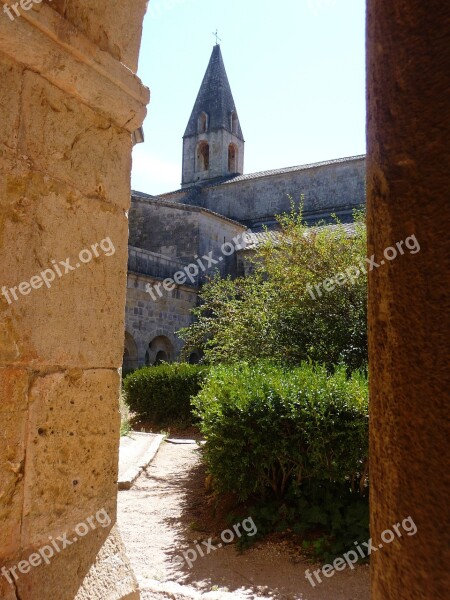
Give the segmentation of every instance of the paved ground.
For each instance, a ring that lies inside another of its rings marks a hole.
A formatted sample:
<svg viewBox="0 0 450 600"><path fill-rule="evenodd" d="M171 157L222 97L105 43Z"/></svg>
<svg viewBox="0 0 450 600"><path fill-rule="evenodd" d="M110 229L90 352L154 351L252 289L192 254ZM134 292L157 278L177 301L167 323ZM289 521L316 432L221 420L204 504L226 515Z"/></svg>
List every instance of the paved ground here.
<svg viewBox="0 0 450 600"><path fill-rule="evenodd" d="M291 600L369 600L369 568L365 566L339 573L314 588L305 580L305 569L312 566L294 558L284 544L262 543L239 555L234 544L225 545L194 561L191 568L178 558L183 551L191 550L190 557L197 543L208 540L211 531L202 529L202 523L197 521L204 498L204 475L200 464L198 448L195 443L185 444L163 443L155 459L139 478L130 490L119 492L119 523L129 556L141 587L143 600L199 598L211 600L215 599L264 598ZM216 547L221 541L215 537L212 542ZM208 545L200 546L207 552Z"/></svg>
<svg viewBox="0 0 450 600"><path fill-rule="evenodd" d="M120 443L119 462L119 489L129 489L142 472L148 465L154 457L163 439L163 436L149 433L131 432L129 435L121 437Z"/></svg>

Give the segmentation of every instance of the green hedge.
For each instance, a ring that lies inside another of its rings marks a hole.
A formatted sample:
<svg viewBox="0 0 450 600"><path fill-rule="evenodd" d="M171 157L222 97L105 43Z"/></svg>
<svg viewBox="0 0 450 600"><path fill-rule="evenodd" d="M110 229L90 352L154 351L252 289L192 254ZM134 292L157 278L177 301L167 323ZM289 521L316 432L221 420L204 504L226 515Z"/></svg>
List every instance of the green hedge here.
<svg viewBox="0 0 450 600"><path fill-rule="evenodd" d="M127 404L138 419L149 421L156 425L164 426L174 424L190 424L193 418L192 413L191 398L198 393L206 373L206 367L181 363L174 363L142 368L127 376L124 381L124 389Z"/></svg>
<svg viewBox="0 0 450 600"><path fill-rule="evenodd" d="M333 375L328 374L325 368L304 363L298 368L290 370L265 363L254 365L244 363L232 366L220 366L212 369L206 383L194 401L206 441L205 456L210 471L220 491L236 493L243 501L254 492L261 492L268 486L277 496L282 496L293 482L297 486L309 480L341 482L355 480L363 470L368 453L368 393L366 377L356 372L349 378L344 367L338 367Z"/></svg>
<svg viewBox="0 0 450 600"><path fill-rule="evenodd" d="M368 384L364 374L355 371L349 378L345 367L337 367L332 375L325 368L306 363L297 368L289 369L262 362L255 365L244 363L212 368L202 390L193 401L206 442L203 454L217 492L231 493L254 507L254 516L259 518L259 531L289 528L299 533L320 528L327 534L326 541L318 545L321 553L339 551L358 536L368 534L367 482L368 432Z"/></svg>

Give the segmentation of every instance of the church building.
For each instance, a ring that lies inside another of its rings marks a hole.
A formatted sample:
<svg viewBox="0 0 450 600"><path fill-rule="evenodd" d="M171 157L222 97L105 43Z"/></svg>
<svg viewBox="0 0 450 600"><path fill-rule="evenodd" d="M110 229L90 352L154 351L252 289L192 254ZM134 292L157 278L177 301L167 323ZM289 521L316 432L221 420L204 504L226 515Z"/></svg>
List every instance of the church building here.
<svg viewBox="0 0 450 600"><path fill-rule="evenodd" d="M246 256L268 235L276 235L277 224L276 215L290 210L291 201L304 197L304 216L307 223L330 222L334 213L344 223L352 223L354 209L365 206L365 155L250 174L244 174L245 142L242 127L232 93L219 44L214 48L183 138L181 189L156 196L139 192L132 192L132 204L129 215L130 227L124 365L124 373L144 365L176 360L183 345L175 333L192 322L191 309L197 305L199 288L208 276L219 270L224 275L236 276L245 274ZM196 362L200 357L193 354L189 360Z"/></svg>

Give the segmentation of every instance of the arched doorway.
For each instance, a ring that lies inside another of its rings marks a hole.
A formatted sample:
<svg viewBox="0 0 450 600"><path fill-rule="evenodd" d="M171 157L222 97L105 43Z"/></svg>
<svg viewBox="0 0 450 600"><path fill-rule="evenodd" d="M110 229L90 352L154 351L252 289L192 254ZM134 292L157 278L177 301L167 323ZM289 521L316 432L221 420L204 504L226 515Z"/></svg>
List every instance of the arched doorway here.
<svg viewBox="0 0 450 600"><path fill-rule="evenodd" d="M189 357L189 364L199 364L200 362L200 356L198 352L192 352Z"/></svg>
<svg viewBox="0 0 450 600"><path fill-rule="evenodd" d="M168 356L166 352L162 350L159 350L157 354L155 360L155 366L163 363L167 363L168 361Z"/></svg>
<svg viewBox="0 0 450 600"><path fill-rule="evenodd" d="M174 360L175 354L174 346L168 337L163 335L159 335L152 339L149 345L146 355L146 364L155 366L162 363L169 363Z"/></svg>

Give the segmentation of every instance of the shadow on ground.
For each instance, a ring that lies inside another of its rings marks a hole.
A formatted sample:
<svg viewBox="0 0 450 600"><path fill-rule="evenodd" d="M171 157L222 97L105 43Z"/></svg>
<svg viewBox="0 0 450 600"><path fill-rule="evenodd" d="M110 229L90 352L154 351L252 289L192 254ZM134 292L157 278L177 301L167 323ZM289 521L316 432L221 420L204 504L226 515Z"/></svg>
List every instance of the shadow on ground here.
<svg viewBox="0 0 450 600"><path fill-rule="evenodd" d="M305 569L317 568L292 555L286 543L269 541L260 542L240 555L235 543L223 544L219 535L227 525L215 511L214 503L208 501L205 486L205 474L201 462L201 449L196 445L164 443L155 460L131 490L119 493L119 522L131 561L143 591L143 599L160 597L191 598L206 594L208 598L227 598L229 591L236 598L272 598L290 600L369 600L369 568L365 566L339 573L313 588L305 578Z"/></svg>

